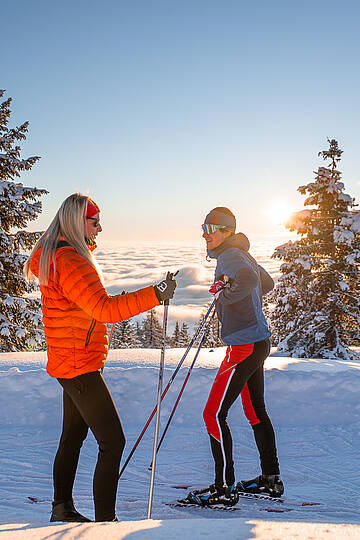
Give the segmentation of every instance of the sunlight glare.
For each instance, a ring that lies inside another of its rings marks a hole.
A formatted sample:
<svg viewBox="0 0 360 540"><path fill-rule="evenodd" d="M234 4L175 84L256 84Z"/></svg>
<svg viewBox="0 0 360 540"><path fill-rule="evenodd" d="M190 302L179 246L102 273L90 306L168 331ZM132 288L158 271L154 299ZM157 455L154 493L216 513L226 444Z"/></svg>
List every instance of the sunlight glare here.
<svg viewBox="0 0 360 540"><path fill-rule="evenodd" d="M267 214L270 222L275 225L284 225L290 217L292 211L290 207L285 203L275 203L268 207Z"/></svg>

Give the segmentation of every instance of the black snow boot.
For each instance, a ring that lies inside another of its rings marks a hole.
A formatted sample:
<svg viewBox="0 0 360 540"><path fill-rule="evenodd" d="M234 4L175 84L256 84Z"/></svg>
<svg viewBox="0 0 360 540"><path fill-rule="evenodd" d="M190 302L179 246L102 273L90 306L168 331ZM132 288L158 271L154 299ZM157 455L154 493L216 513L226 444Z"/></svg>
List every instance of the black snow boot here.
<svg viewBox="0 0 360 540"><path fill-rule="evenodd" d="M90 522L92 521L79 513L76 509L74 505L73 500L65 501L60 502L54 501L52 504L52 513L50 518L50 522L55 522L59 521L64 522Z"/></svg>
<svg viewBox="0 0 360 540"><path fill-rule="evenodd" d="M238 502L239 498L235 485L235 484L231 487L225 486L221 488L216 488L214 484L213 484L208 487L203 489L196 490L189 492L186 498L179 501L180 503L187 504L196 504L202 506L209 506L218 505L233 506Z"/></svg>
<svg viewBox="0 0 360 540"><path fill-rule="evenodd" d="M243 480L237 483L236 488L239 492L255 493L262 493L267 494L273 497L281 497L284 492L284 487L283 483L278 475L261 475L249 481Z"/></svg>

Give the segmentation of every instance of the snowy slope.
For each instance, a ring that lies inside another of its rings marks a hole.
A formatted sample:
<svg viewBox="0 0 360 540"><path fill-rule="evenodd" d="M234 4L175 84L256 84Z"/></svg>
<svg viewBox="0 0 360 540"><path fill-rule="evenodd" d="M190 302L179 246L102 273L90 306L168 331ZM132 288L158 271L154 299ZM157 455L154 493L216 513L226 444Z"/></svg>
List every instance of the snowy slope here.
<svg viewBox="0 0 360 540"><path fill-rule="evenodd" d="M295 533L304 538L314 535L318 537L351 538L360 537L359 481L360 419L359 393L360 364L333 360L299 360L271 355L266 364L266 392L268 408L275 427L282 475L285 484L287 501L283 504L241 499L236 511L224 512L198 508L190 509L171 508L165 504L183 495L187 491L171 487L177 485L206 486L213 480L213 468L207 435L203 425L202 412L216 369L224 354L224 349L202 351L158 457L152 521L146 521L149 481L149 466L152 450L153 424L149 429L119 483L117 509L118 517L127 523L102 525L102 538L107 530L110 538L188 538L187 529L195 531L195 538L223 536L229 538L276 538L280 526L288 532L281 538L292 538ZM59 436L61 420L61 393L59 384L47 375L44 368L46 360L43 353L0 354L0 531L8 538L47 538L59 534L65 538L91 538L98 535L99 525L47 525L52 495L52 464ZM159 351L132 349L111 352L104 374L121 417L127 439L125 458L155 405L158 373ZM232 408L229 419L234 438L237 479L248 478L259 474L258 461L251 430L242 412L240 401ZM93 518L91 484L97 449L93 438L90 434L82 451L74 494L79 511ZM165 423L188 369L183 366L162 404L162 427ZM166 352L165 385L184 350L173 349ZM28 496L37 498L44 502L31 503ZM321 503L313 506L300 506L304 502Z"/></svg>

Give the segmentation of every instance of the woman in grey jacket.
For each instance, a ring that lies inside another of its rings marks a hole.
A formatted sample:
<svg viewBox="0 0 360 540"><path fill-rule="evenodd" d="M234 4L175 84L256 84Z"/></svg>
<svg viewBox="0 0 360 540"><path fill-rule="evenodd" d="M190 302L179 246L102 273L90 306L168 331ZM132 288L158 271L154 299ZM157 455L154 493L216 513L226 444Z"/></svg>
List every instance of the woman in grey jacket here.
<svg viewBox="0 0 360 540"><path fill-rule="evenodd" d="M219 207L212 210L206 217L203 227L203 236L207 245L208 257L217 259L214 283L209 291L215 295L217 315L222 325L222 339L227 348L225 357L216 376L203 414L210 441L215 464L215 482L208 488L191 492L188 497L189 502L205 505L216 504L235 504L238 499L237 491L243 491L259 493L264 492L277 497L281 496L284 490L279 471L274 431L264 403L264 362L270 351L270 334L262 309L262 296L271 290L274 285L272 278L255 260L248 252L250 246L247 237L241 233L235 234L236 223L235 216L228 208ZM262 474L254 479L235 483L231 433L227 421L228 410L240 394L245 414L252 427L260 457Z"/></svg>

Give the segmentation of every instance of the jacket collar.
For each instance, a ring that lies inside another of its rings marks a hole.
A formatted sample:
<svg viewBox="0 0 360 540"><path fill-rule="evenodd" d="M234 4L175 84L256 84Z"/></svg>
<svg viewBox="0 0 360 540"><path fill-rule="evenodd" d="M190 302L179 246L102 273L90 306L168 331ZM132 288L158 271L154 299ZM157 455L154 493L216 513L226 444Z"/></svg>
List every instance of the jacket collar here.
<svg viewBox="0 0 360 540"><path fill-rule="evenodd" d="M96 242L85 238L86 243L88 248L90 252L93 252L97 247L97 246ZM58 244L61 243L61 247L65 246L63 245L67 245L71 246L71 244L70 243L66 244L67 242L67 241L64 236L60 236L60 238ZM59 245L57 246L59 247Z"/></svg>
<svg viewBox="0 0 360 540"><path fill-rule="evenodd" d="M224 242L212 250L208 250L208 256L211 258L218 258L221 253L230 248L236 248L246 252L248 252L250 247L250 243L246 235L240 232L227 238Z"/></svg>

